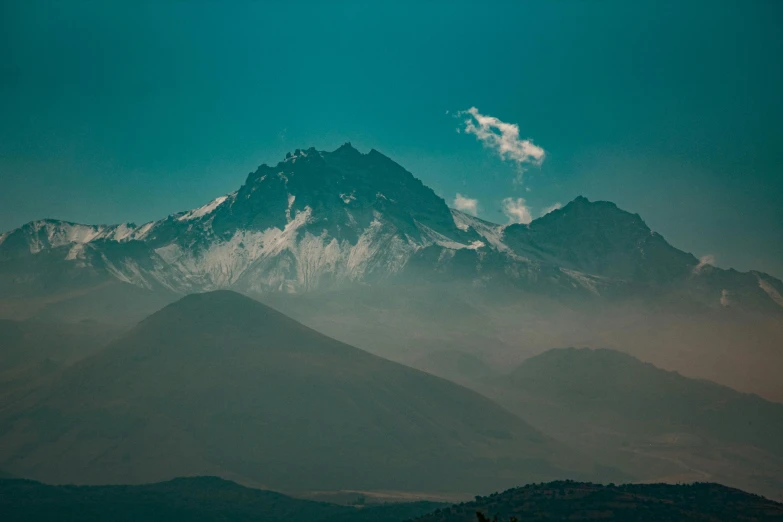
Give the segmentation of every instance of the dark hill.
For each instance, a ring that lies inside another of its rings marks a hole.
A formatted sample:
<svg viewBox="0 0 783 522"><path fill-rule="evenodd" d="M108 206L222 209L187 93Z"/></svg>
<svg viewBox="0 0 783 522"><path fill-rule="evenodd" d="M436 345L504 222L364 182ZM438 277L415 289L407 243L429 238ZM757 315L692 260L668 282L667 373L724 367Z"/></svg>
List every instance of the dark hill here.
<svg viewBox="0 0 783 522"><path fill-rule="evenodd" d="M27 480L0 480L0 512L5 522L40 522L57 521L102 522L108 520L119 522L128 521L203 522L220 521L245 522L397 522L434 510L439 504L428 502L389 504L360 508L298 499L270 491L247 488L232 482L212 477L177 478L163 483L129 486L55 486Z"/></svg>
<svg viewBox="0 0 783 522"><path fill-rule="evenodd" d="M73 366L55 382L2 409L0 413L0 465L14 475L59 483L146 483L186 475L218 475L285 490L361 488L472 491L537 479L588 476L594 469L581 458L484 397L445 380L372 355L325 336L252 299L226 290L188 296L154 314L100 353Z"/></svg>
<svg viewBox="0 0 783 522"><path fill-rule="evenodd" d="M664 433L668 431L686 431L699 436L718 438L726 442L751 444L783 456L783 405L767 401L751 394L744 394L709 381L687 378L676 372L665 371L621 352L605 349L560 349L549 351L523 362L510 376L514 387L529 394L555 401L574 415L597 417L616 424L621 422L628 432L642 434Z"/></svg>
<svg viewBox="0 0 783 522"><path fill-rule="evenodd" d="M629 522L697 521L701 522L774 521L783 520L783 505L742 491L711 483L698 483L690 485L638 484L615 486L562 481L545 484L530 485L485 497L477 497L475 501L446 508L420 518L416 522L476 522L478 512L490 519L495 517L504 522L515 516L519 521L538 520L558 521L575 520L601 520Z"/></svg>

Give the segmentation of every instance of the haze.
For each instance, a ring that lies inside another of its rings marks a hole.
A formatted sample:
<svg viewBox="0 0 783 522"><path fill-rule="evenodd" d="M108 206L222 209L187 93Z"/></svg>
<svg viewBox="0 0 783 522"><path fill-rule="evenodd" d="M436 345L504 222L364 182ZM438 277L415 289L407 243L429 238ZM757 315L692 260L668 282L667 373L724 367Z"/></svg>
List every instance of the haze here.
<svg viewBox="0 0 783 522"><path fill-rule="evenodd" d="M0 464L0 519L15 521L109 520L323 522L511 522L530 520L783 520L783 184L780 153L783 80L782 4L771 2L561 2L476 3L32 2L0 5Z"/></svg>

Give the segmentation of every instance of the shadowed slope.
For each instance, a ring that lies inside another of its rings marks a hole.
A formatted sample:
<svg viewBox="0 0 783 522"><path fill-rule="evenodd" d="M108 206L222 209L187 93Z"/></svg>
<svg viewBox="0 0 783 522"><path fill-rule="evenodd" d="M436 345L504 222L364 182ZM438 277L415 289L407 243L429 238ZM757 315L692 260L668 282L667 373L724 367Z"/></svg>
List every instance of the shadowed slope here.
<svg viewBox="0 0 783 522"><path fill-rule="evenodd" d="M48 481L94 483L146 482L190 474L221 474L277 488L298 489L374 488L441 489L490 487L538 478L591 473L584 461L482 396L447 381L377 357L324 336L254 300L228 291L188 296L152 315L100 354L76 365L51 387L43 389L4 409L0 418L0 464L12 473Z"/></svg>
<svg viewBox="0 0 783 522"><path fill-rule="evenodd" d="M529 359L510 374L505 382L496 382L490 395L544 431L593 455L601 462L617 466L647 480L685 481L704 480L721 482L776 498L783 498L783 406L708 381L687 378L675 372L664 371L629 355L611 350L556 349Z"/></svg>

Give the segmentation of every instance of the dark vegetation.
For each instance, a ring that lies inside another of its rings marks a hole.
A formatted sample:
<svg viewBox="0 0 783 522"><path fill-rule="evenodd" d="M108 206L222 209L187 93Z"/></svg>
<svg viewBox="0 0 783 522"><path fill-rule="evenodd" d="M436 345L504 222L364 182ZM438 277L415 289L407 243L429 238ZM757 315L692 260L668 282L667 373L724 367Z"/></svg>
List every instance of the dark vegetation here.
<svg viewBox="0 0 783 522"><path fill-rule="evenodd" d="M783 520L783 505L742 491L711 483L698 483L690 485L646 484L622 485L602 485L569 481L559 481L550 483L529 485L484 497L476 497L475 501L442 508L420 518L415 522L482 522L493 521L504 522L544 520L551 521L582 520L603 520L629 522L691 522L734 522L743 521L767 522Z"/></svg>
<svg viewBox="0 0 783 522"><path fill-rule="evenodd" d="M396 522L418 516L437 508L440 504L429 502L420 502L353 507L293 498L279 493L244 487L232 482L213 477L178 478L164 483L130 486L54 486L28 480L10 479L0 480L0 519L4 522L38 522L59 521L101 522L110 520L117 522L205 522L209 521L256 522Z"/></svg>
<svg viewBox="0 0 783 522"><path fill-rule="evenodd" d="M122 522L210 522L215 521L252 522L402 522L408 520L419 522L507 522L585 520L597 520L631 522L770 522L783 520L783 505L742 491L711 483L698 483L691 485L644 484L628 485L602 485L569 481L533 484L450 506L431 502L343 505L299 499L274 492L244 487L232 482L214 477L192 477L145 485L99 486L52 486L29 480L13 479L0 480L0 513L4 522L97 522L107 520Z"/></svg>

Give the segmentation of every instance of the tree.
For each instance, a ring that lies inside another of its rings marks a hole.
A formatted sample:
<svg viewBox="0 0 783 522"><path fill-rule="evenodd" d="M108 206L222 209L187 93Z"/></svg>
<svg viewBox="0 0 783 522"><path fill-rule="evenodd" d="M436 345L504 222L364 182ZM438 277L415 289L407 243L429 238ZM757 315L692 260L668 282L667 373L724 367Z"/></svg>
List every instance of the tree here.
<svg viewBox="0 0 783 522"><path fill-rule="evenodd" d="M477 522L498 522L498 516L496 515L490 520L489 518L479 511L477 511L476 514L477 518ZM508 522L518 522L518 519L515 517L511 517Z"/></svg>

